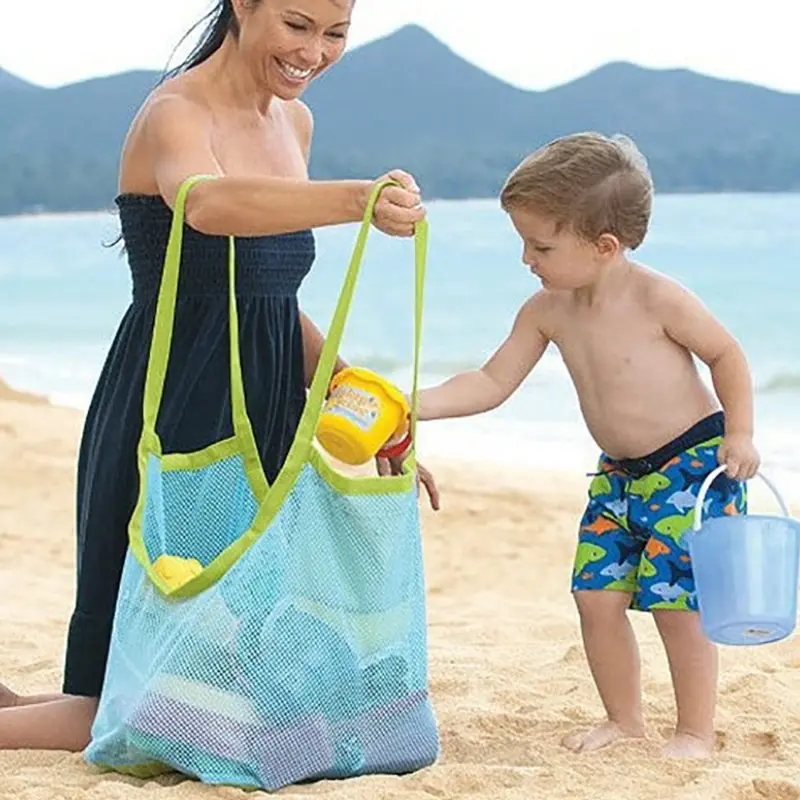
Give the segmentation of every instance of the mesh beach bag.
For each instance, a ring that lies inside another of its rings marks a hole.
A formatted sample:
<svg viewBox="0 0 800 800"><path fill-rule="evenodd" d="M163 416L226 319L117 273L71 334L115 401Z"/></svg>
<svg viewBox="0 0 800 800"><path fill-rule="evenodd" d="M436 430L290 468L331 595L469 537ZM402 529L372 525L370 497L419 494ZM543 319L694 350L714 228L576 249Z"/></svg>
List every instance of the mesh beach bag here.
<svg viewBox="0 0 800 800"><path fill-rule="evenodd" d="M439 751L438 729L428 692L425 592L414 454L406 459L400 476L349 477L334 469L315 445L315 434L355 288L376 201L383 184L371 196L297 433L283 469L268 487L246 410L239 358L234 241L229 242L230 381L234 436L194 453L164 453L155 428L168 361L178 283L186 195L193 184L207 176L193 176L182 185L176 201L157 307L144 393L144 425L138 450L140 493L129 527L129 542L116 609L104 687L85 758L90 764L143 778L174 770L208 783L272 790L303 781L378 773L403 775L434 763ZM415 425L427 228L418 224L415 239L415 319L412 421ZM153 565L163 555L197 560L196 575L175 589Z"/></svg>

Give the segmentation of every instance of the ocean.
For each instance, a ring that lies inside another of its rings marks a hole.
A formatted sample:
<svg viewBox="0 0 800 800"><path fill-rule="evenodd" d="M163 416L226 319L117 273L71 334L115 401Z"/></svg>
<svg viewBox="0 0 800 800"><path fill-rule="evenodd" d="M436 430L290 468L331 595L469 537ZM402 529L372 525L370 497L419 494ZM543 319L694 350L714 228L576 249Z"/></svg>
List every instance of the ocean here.
<svg viewBox="0 0 800 800"><path fill-rule="evenodd" d="M756 385L756 438L763 455L763 471L789 493L800 493L800 195L658 195L649 236L635 257L693 289L741 341L749 358ZM56 403L85 408L118 323L130 299L130 278L121 248L104 246L118 235L118 219L110 211L90 214L48 215L0 219L0 375L14 387L46 394ZM422 385L434 383L458 371L479 366L507 334L518 307L539 285L520 262L521 248L508 220L494 200L431 202L428 207L431 231L424 315ZM478 417L421 424L419 455L589 472L593 467L597 451L583 427L569 379L556 351L552 347L515 396L499 409ZM372 232L342 351L349 362L371 367L408 389L412 348L413 244ZM353 225L317 231L318 260L301 290L301 306L325 331L335 304L357 231Z"/></svg>

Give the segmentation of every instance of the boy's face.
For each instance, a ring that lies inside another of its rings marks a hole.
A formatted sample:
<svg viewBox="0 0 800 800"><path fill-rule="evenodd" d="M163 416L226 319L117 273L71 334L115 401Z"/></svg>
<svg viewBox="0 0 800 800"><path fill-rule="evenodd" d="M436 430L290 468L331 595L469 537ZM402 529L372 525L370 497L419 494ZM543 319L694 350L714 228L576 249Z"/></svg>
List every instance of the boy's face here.
<svg viewBox="0 0 800 800"><path fill-rule="evenodd" d="M544 287L549 289L572 290L589 286L596 280L599 270L606 258L597 246L576 235L572 230L565 226L560 229L552 219L527 209L510 209L509 216L523 243L522 262L541 280Z"/></svg>

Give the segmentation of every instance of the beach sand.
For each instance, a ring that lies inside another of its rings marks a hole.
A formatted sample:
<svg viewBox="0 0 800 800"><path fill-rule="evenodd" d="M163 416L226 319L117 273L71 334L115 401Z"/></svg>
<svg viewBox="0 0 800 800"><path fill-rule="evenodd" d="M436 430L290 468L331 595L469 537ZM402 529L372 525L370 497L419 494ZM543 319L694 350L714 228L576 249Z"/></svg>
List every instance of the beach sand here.
<svg viewBox="0 0 800 800"><path fill-rule="evenodd" d="M673 721L673 702L666 661L651 620L645 615L633 616L641 647L650 739L591 754L574 756L558 744L563 734L599 719L601 710L582 651L569 583L576 524L586 492L583 476L506 470L503 474L477 466L433 463L442 489L443 508L437 515L426 509L423 518L429 600L431 689L443 739L439 763L409 777L372 777L286 789L286 796L357 800L437 798L535 799L714 798L791 800L800 795L800 638L761 648L723 649L718 719L719 753L709 762L672 762L659 757L660 746ZM0 386L0 582L2 593L0 632L0 679L22 693L59 690L65 630L73 599L73 501L76 451L82 416L77 412L48 405ZM119 800L147 796L156 800L243 798L255 796L235 789L203 786L175 775L147 782L94 772L76 755L53 752L0 752L0 797L21 800ZM772 509L769 498L754 491L754 509Z"/></svg>

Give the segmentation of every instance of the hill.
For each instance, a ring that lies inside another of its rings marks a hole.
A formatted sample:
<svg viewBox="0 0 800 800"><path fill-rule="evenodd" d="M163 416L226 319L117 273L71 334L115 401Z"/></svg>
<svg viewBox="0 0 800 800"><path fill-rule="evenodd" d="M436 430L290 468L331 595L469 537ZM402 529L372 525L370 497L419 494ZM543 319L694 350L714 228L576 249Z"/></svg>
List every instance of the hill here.
<svg viewBox="0 0 800 800"><path fill-rule="evenodd" d="M7 91L15 91L38 88L35 85L23 80L12 74L4 70L0 69L0 93Z"/></svg>
<svg viewBox="0 0 800 800"><path fill-rule="evenodd" d="M580 130L627 133L635 138L648 156L659 190L669 192L800 191L800 141L792 132L800 129L800 96L739 82L716 79L685 70L653 70L626 63L611 63L569 83L539 92L517 89L475 67L418 26L407 26L388 36L350 51L336 68L318 78L305 97L315 114L316 131L311 170L315 177L374 176L396 165L415 172L429 197L471 197L495 195L507 171L528 151L557 135ZM37 87L0 70L0 214L37 210L78 210L108 207L115 193L119 149L136 109L161 76L156 72L128 72L52 89Z"/></svg>

